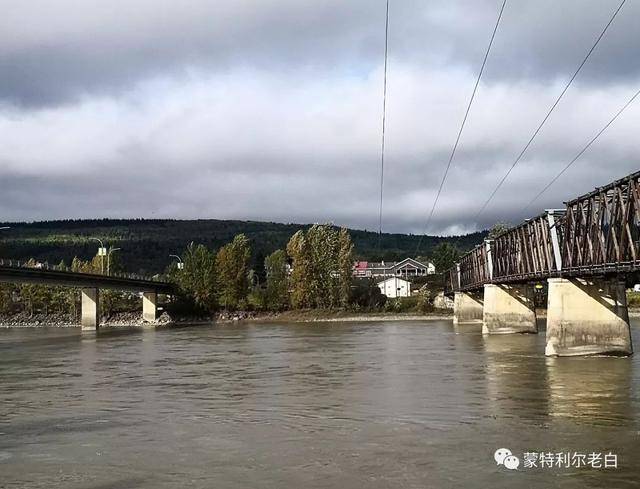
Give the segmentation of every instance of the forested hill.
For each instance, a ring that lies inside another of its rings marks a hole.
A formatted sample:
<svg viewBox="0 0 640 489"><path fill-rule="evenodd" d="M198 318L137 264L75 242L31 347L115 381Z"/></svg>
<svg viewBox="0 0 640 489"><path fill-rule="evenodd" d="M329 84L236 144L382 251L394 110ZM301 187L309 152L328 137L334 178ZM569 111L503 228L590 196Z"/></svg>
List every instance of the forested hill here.
<svg viewBox="0 0 640 489"><path fill-rule="evenodd" d="M307 229L310 225L247 221L221 220L155 220L135 219L127 220L102 219L98 220L65 220L28 223L5 223L0 226L12 226L9 230L0 231L0 257L24 260L30 258L56 265L63 259L68 265L75 256L86 260L95 255L98 244L88 238L95 237L102 239L107 247L118 247L118 261L128 271L155 273L163 271L171 259L170 254L181 254L190 242L201 243L215 249L230 241L237 233L243 233L250 238L253 250L253 263L262 263L264 256L279 248L284 248L290 237L300 229ZM414 255L420 236L401 234L382 234L382 254L378 250L378 233L359 230L350 230L355 247L356 258L368 260L395 260ZM449 242L462 251L472 248L486 236L486 232L452 237L424 237L419 254L428 256L434 247L443 242Z"/></svg>

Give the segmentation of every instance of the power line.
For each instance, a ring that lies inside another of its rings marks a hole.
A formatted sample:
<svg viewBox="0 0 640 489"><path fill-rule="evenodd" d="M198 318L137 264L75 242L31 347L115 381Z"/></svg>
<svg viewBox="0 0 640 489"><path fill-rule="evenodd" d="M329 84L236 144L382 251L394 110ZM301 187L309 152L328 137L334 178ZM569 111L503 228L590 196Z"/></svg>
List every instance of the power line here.
<svg viewBox="0 0 640 489"><path fill-rule="evenodd" d="M505 8L507 0L503 0L496 23L495 25L486 51L470 98L460 127L445 170L444 174L442 178L425 226L425 231L421 236L416 251L417 254L422 243L424 235L426 235L445 182L460 141L470 110L476 94L491 48Z"/></svg>
<svg viewBox="0 0 640 489"><path fill-rule="evenodd" d="M576 77L588 60L623 6L627 0L623 0L615 11L602 31L568 82L547 113L523 149L512 164L509 169L502 178L489 197L481 207L474 219L477 220L478 218L486 208L525 153L532 143L573 82Z"/></svg>
<svg viewBox="0 0 640 489"><path fill-rule="evenodd" d="M383 84L383 99L382 122L381 160L380 183L379 223L379 231L378 248L381 249L382 231L383 207L384 174L385 143L386 121L386 110L387 88L388 55L388 44L389 22L389 0L386 0L386 6L385 29L384 67Z"/></svg>
<svg viewBox="0 0 640 489"><path fill-rule="evenodd" d="M523 212L525 211L536 201L571 167L587 150L607 129L635 100L640 94L640 90L638 90L612 118L607 123L578 153L558 174L554 176L548 184L524 207Z"/></svg>

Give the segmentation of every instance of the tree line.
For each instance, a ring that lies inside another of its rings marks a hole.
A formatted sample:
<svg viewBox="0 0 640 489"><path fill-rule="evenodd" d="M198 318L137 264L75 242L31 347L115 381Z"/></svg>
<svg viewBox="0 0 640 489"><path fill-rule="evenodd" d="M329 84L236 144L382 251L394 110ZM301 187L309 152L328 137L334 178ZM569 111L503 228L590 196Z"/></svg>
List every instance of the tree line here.
<svg viewBox="0 0 640 489"><path fill-rule="evenodd" d="M354 247L350 233L347 229L317 224L305 229L297 230L289 239L287 245L256 261L249 238L243 233L238 234L229 242L215 250L203 244L190 243L182 254L182 268L176 261L167 267L163 275L176 285L178 293L168 307L178 312L211 314L217 311L251 310L280 311L291 309L334 309L338 308L377 309L385 305L386 297L382 295L374 279L353 279ZM0 313L26 312L31 315L37 312L68 314L77 318L80 310L78 289L34 284L1 284L0 289ZM106 290L101 293L102 316L108 316L114 312L139 309L138 299L135 294ZM460 253L456 247L446 241L436 246L430 258L438 271L447 270L458 258ZM96 256L89 261L73 258L70 267L72 271L100 273L104 257ZM112 253L110 268L114 273L124 269L118 253ZM26 266L37 266L37 262L30 260ZM59 266L65 268L62 261Z"/></svg>
<svg viewBox="0 0 640 489"><path fill-rule="evenodd" d="M103 242L122 249L119 254L126 270L144 275L153 275L163 272L170 260L169 255L182 251L193 241L216 250L232 240L234 236L242 233L250 239L252 246L251 266L262 279L264 259L277 249L286 250L286 245L293 234L300 229L307 231L312 226L308 225L245 221L193 220L103 220L58 221L26 223L7 223L12 227L0 235L0 256L22 261L33 258L41 262L57 263L62 259L69 265L75 256L90 261L95 253L97 245L91 238L101 238ZM462 251L470 249L485 238L487 233L475 233L467 235L442 237L405 234L382 234L381 239L376 231L348 230L355 248L354 255L358 260L381 261L401 260L416 253L416 247L420 241L422 254L433 257L435 248L443 243L448 243Z"/></svg>
<svg viewBox="0 0 640 489"><path fill-rule="evenodd" d="M212 312L220 309L231 310L253 308L277 311L288 309L347 307L350 299L353 259L353 245L347 229L336 229L328 225L315 225L306 230L299 230L292 236L284 249L278 249L264 258L264 273L258 273L250 268L251 249L249 239L243 234L236 235L233 240L215 252L201 244L190 244L184 253L182 270L174 262L165 274L177 285L183 300L192 301L194 306L203 311Z"/></svg>

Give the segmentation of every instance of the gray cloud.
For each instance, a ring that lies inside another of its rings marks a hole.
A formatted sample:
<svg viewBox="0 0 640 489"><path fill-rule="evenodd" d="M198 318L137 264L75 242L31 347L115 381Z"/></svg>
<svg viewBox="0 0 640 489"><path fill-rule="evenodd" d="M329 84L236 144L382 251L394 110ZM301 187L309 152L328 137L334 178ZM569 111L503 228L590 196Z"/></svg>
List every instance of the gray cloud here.
<svg viewBox="0 0 640 489"><path fill-rule="evenodd" d="M70 102L86 95L119 93L148 78L197 68L221 74L238 65L267 70L290 71L309 70L319 75L337 70L345 73L364 74L380 64L382 10L369 0L302 2L293 0L239 1L225 3L200 0L181 2L141 0L99 3L62 0L55 2L6 2L0 22L0 97L12 103L33 106ZM486 76L488 81L568 77L620 2L613 0L593 2L544 0L509 3ZM500 2L489 0L464 0L456 2L432 2L410 1L392 2L391 47L393 61L442 68L478 66ZM639 35L635 25L640 6L629 1L594 56L594 65L586 68L582 80L603 81L635 77L640 73Z"/></svg>
<svg viewBox="0 0 640 489"><path fill-rule="evenodd" d="M57 2L5 2L0 27L0 203L5 219L41 219L75 217L207 217L312 222L328 221L375 230L377 222L384 1L314 2L291 0L212 2L203 0L80 2L62 0ZM455 233L490 225L498 219L516 222L526 216L523 207L637 89L640 82L639 34L634 22L640 12L638 2L628 2L561 105L487 212L476 222L472 217L511 163L619 2L546 1L509 3L480 90L430 232ZM499 6L499 1L422 2L392 0L391 15L387 170L385 184L385 230L422 232ZM540 211L637 169L639 108L632 107L529 213Z"/></svg>

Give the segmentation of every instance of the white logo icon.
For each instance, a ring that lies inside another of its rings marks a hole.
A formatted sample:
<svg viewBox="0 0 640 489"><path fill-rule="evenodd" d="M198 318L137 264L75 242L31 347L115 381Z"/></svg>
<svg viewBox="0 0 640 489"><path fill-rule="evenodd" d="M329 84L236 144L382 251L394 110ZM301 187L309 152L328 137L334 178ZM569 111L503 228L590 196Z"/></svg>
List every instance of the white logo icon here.
<svg viewBox="0 0 640 489"><path fill-rule="evenodd" d="M507 456L504 460L503 465L508 469L513 470L517 469L520 464L520 461L518 457L511 455L512 456Z"/></svg>
<svg viewBox="0 0 640 489"><path fill-rule="evenodd" d="M512 455L511 449L504 448L500 448L494 452L494 458L498 466L499 465L504 465L507 469L514 470L518 468L520 464L520 461L518 457Z"/></svg>

